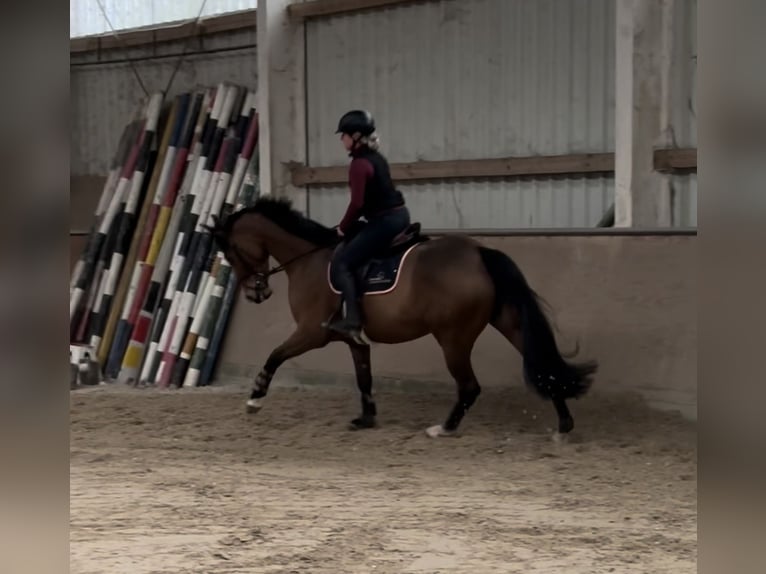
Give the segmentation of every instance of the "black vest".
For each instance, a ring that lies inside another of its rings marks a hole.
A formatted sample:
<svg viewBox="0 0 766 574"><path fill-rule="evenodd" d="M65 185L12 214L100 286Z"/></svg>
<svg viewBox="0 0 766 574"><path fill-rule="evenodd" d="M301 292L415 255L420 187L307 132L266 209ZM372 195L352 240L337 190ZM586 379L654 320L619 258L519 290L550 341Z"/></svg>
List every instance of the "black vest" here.
<svg viewBox="0 0 766 574"><path fill-rule="evenodd" d="M352 156L366 159L372 164L374 172L373 177L366 182L362 212L366 219L391 209L405 205L402 193L396 189L391 179L388 161L378 152L365 146L353 151Z"/></svg>

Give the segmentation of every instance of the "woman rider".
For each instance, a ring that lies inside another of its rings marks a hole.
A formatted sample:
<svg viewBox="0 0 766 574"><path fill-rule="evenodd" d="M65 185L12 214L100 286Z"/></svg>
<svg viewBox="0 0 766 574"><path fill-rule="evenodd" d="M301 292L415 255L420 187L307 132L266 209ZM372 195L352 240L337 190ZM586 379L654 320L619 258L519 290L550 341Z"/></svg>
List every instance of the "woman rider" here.
<svg viewBox="0 0 766 574"><path fill-rule="evenodd" d="M334 285L341 290L345 308L345 317L326 326L331 329L351 338L359 344L365 344L360 334L362 324L358 291L355 274L358 267L386 248L396 236L410 226L410 216L401 192L396 189L391 179L388 162L378 150L378 141L373 117L365 110L352 110L341 116L336 133L341 133L341 141L352 158L349 168L350 201L345 214L337 228L339 235L345 239L336 252L332 267ZM354 237L345 237L362 215L368 222Z"/></svg>

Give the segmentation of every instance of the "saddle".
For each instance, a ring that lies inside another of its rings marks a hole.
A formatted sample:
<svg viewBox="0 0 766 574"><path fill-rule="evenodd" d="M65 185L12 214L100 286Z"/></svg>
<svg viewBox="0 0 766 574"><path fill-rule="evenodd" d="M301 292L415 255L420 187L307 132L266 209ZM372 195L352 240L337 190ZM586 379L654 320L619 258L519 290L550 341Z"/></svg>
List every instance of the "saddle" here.
<svg viewBox="0 0 766 574"><path fill-rule="evenodd" d="M421 235L421 222L414 222L392 239L390 243L378 251L372 258L357 269L356 277L360 295L371 295L389 293L394 290L397 284L399 274L409 253L419 244L429 240L429 236ZM333 258L328 266L328 283L333 292L340 295L340 290L333 284L331 269ZM361 226L353 226L350 235L355 235L361 228Z"/></svg>
<svg viewBox="0 0 766 574"><path fill-rule="evenodd" d="M414 243L427 240L428 238L420 235L421 230L421 226L420 222L415 222L410 224L407 228L394 237L388 246L384 247L376 257L384 258L389 256L394 255L411 244Z"/></svg>

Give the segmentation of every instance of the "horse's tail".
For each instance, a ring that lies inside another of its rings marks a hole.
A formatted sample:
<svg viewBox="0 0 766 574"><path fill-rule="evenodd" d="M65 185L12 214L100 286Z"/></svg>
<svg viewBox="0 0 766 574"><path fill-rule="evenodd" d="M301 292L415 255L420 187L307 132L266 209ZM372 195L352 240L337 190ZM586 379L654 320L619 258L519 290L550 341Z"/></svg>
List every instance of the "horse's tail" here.
<svg viewBox="0 0 766 574"><path fill-rule="evenodd" d="M484 265L492 279L496 290L495 307L492 318L497 318L505 306L513 306L518 310L521 322L524 371L525 380L545 399L561 399L576 398L584 394L590 386L592 381L591 377L597 370L598 366L595 361L576 363L566 362L558 348L552 328L541 306L539 297L528 284L523 274L514 261L503 252L491 248L481 247L479 249Z"/></svg>

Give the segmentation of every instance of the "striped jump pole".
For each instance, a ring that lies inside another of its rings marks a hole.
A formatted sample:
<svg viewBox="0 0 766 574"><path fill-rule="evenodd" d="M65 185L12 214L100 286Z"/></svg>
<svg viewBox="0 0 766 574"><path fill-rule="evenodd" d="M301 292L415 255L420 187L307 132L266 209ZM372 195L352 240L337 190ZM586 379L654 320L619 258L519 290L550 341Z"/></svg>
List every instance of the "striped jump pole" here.
<svg viewBox="0 0 766 574"><path fill-rule="evenodd" d="M160 204L164 193L163 173L167 179L167 162L172 163L174 152L170 153L172 144L176 142L183 118L180 112L180 99L176 98L171 105L169 117L164 130L163 139L153 173L145 204L152 198L147 207L146 219L140 236L133 239L138 241L135 264L130 272L130 281L121 312L121 316L116 326L114 337L109 353L105 371L107 376L114 379L118 377L121 364L135 320L137 300L144 298L140 291L142 280L147 274L145 270L147 255L155 228Z"/></svg>
<svg viewBox="0 0 766 574"><path fill-rule="evenodd" d="M118 279L122 271L123 262L130 245L131 238L135 227L135 215L139 204L145 195L148 182L145 177L149 162L150 150L155 141L162 101L160 97L153 101L153 105L149 112L145 135L139 154L138 162L131 181L131 185L118 223L115 224L116 230L114 244L110 259L105 270L104 285L93 311L90 324L90 346L93 350L98 348L105 328L108 314L111 308Z"/></svg>
<svg viewBox="0 0 766 574"><path fill-rule="evenodd" d="M70 323L72 323L76 312L80 307L94 270L94 266L105 237L101 228L101 222L111 201L133 145L139 134L140 120L134 120L127 126L122 145L122 149L117 153L120 157L119 166L110 171L101 194L95 213L91 230L84 249L75 267L70 284Z"/></svg>
<svg viewBox="0 0 766 574"><path fill-rule="evenodd" d="M190 330L191 334L199 333L193 340L184 345L184 353L191 353L188 369L183 382L183 386L192 387L199 384L202 368L218 315L221 309L224 294L232 268L219 249L215 254L215 260L218 267L216 275L207 278L208 286L206 290L205 300L195 315L195 324L201 316L201 323L198 328L194 323ZM250 91L245 106L247 116L245 142L239 155L224 203L220 213L222 219L234 212L235 204L247 205L254 194L254 188L244 186L244 178L253 157L258 137L258 124L255 112L255 92ZM257 172L257 162L252 168ZM213 223L211 214L208 225ZM193 350L189 350L192 342L194 346Z"/></svg>
<svg viewBox="0 0 766 574"><path fill-rule="evenodd" d="M174 243L172 239L178 232L184 209L184 204L188 197L182 196L177 201L167 228L166 241L164 241L158 255L151 279L151 286L159 285L158 290L162 287L162 277L167 275L172 260ZM142 351L151 329L160 316L160 308L152 315L147 314L144 306L141 312L133 332L126 356L131 352L142 359L142 363L138 363L140 367L146 362L148 354ZM133 375L133 365L129 363L127 368L124 360L120 378L124 377L125 382L133 380L140 385L144 384L145 379Z"/></svg>
<svg viewBox="0 0 766 574"><path fill-rule="evenodd" d="M209 235L205 233L202 224L208 221L210 213L219 211L227 192L239 147L240 139L227 137L223 143L210 185L202 203L199 218L192 237L187 258L189 272L184 289L179 289L174 298L180 294L179 304L170 336L170 349L166 344L160 365L162 375L159 379L159 383L164 386L171 384L180 385L190 358L190 353L181 364L178 371L175 367L182 351L181 346L188 335L186 331L190 321L195 317L195 312L207 282L204 278L209 274L211 265ZM229 101L232 101L231 108L238 103L240 109L244 109L246 97L244 92L235 86L229 89L225 106L229 111ZM221 122L225 127L229 123L224 117ZM234 130L241 122L237 119Z"/></svg>
<svg viewBox="0 0 766 574"><path fill-rule="evenodd" d="M74 267L70 281L70 298L84 270L86 254L92 249L91 245L97 235L100 221L115 189L124 165L131 148L131 144L137 136L137 131L140 127L140 119L133 119L126 125L121 135L117 148L110 165L110 169L99 199L85 246ZM72 315L70 309L70 320Z"/></svg>
<svg viewBox="0 0 766 574"><path fill-rule="evenodd" d="M101 285L101 277L107 255L104 250L104 245L114 220L124 202L137 162L142 143L146 133L144 125L134 142L112 197L99 225L98 234L92 246L92 250L70 301L70 337L77 342L83 342L90 313ZM83 307L81 303L87 291L89 295ZM151 105L155 98L151 98L147 105L147 112Z"/></svg>
<svg viewBox="0 0 766 574"><path fill-rule="evenodd" d="M217 119L213 117L214 100L216 89L204 92L202 107L195 126L187 158L187 166L185 170L180 195L192 197L191 201L185 202L185 208L182 218L181 228L176 238L176 246L174 250L174 259L178 257L183 241L183 228L191 210L195 193L194 186L195 178L198 178L206 161L203 152L205 142L209 140L208 134L214 131ZM176 267L174 262L172 269Z"/></svg>
<svg viewBox="0 0 766 574"><path fill-rule="evenodd" d="M219 304L220 309L212 326L211 334L209 339L201 337L202 345L198 343L195 355L198 349L202 355L193 360L199 367L199 386L206 386L210 384L217 364L221 347L224 339L229 318L236 301L236 295L238 291L238 281L230 267L228 280ZM245 177L242 193L237 209L252 205L261 192L258 179L258 154L254 152L251 164L252 169L248 171Z"/></svg>
<svg viewBox="0 0 766 574"><path fill-rule="evenodd" d="M201 372L216 322L221 310L224 294L231 276L231 266L224 257L216 257L218 269L214 277L213 285L207 305L204 311L204 316L190 361L188 370L183 383L183 387L193 387L199 385Z"/></svg>
<svg viewBox="0 0 766 574"><path fill-rule="evenodd" d="M172 232L173 238L169 270L169 279L167 273L161 288L167 291L174 292L171 287L175 285L174 277L178 274L180 246L183 242L182 224L189 216L193 199L191 192L193 179L197 173L197 166L199 162L206 130L212 129L211 118L213 99L215 94L215 90L207 90L204 95L202 107L194 132L187 166L182 185L178 215L179 219ZM149 345L144 354L138 382L144 386L152 380L157 365L155 359L157 349L164 325L170 311L170 301L164 295L154 314L148 340ZM176 217L176 211L172 217Z"/></svg>
<svg viewBox="0 0 766 574"><path fill-rule="evenodd" d="M212 283L208 286L208 276L212 276L214 282L213 273L218 271L218 267L215 263L215 258L211 251L213 247L210 234L200 225L199 232L199 240L195 256L194 271L191 275L184 296L194 300L187 319L191 321L191 325L180 349L177 358L171 357L168 368L173 368L169 383L177 387L181 385L185 376L205 314L205 310L212 288ZM212 204L203 223L207 225L213 225L213 216L219 214L228 191L239 149L239 138L234 137L225 141L223 145L226 149L223 169L214 194Z"/></svg>
<svg viewBox="0 0 766 574"><path fill-rule="evenodd" d="M196 297L203 267L208 255L204 239L208 234L204 233L202 225L209 213L212 202L216 195L225 194L227 183L225 169L227 160L229 160L229 167L233 170L233 163L231 149L235 142L229 138L222 142L221 150L215 169L215 176L211 178L211 183L205 198L198 222L191 241L189 253L186 259L188 271L174 296L180 298L177 312L170 325L169 343L164 350L158 372L158 383L162 386L166 386L170 383L172 372L181 348Z"/></svg>
<svg viewBox="0 0 766 574"><path fill-rule="evenodd" d="M98 309L101 304L111 261L111 255L114 251L116 244L117 232L126 203L126 198L124 193L120 199L116 195L113 199L120 201L117 211L106 235L106 239L102 244L97 261L94 275L89 285L87 300L80 316L74 338L78 342L85 342L89 339L93 326L93 321L98 319Z"/></svg>
<svg viewBox="0 0 766 574"><path fill-rule="evenodd" d="M162 139L144 204L146 218L140 231L133 239L133 243L136 247L132 269L126 267L126 272L130 277L109 353L106 369L108 377L115 380L119 374L119 367L126 349L132 328L137 298L141 297L142 282L147 274L146 259L157 222L159 204L164 194L164 189L167 183L167 163L172 161L172 153L169 153L179 130L178 123L182 120L180 112L180 98L174 98L169 104L169 110L163 131Z"/></svg>
<svg viewBox="0 0 766 574"><path fill-rule="evenodd" d="M214 191L216 181L213 175L214 171L219 173L223 166L224 155L221 150L224 134L228 124L237 91L228 86L222 86L219 93L222 100L217 101L220 112L213 134L208 134L209 139L206 143L208 147L204 166L192 185L194 198L189 216L184 223L184 238L178 256L179 273L174 278L176 285L169 285L169 292L174 288L171 297L171 305L169 314L163 329L158 350L163 359L176 337L175 327L181 310L180 306L183 293L191 271L193 250L197 243L195 230L205 203L209 204L209 195ZM153 382L161 383L164 360L161 359ZM169 374L163 379L167 382Z"/></svg>
<svg viewBox="0 0 766 574"><path fill-rule="evenodd" d="M155 137L149 152L148 163L145 173L145 184L150 173L153 176L148 179L147 189L140 200L140 210L131 236L129 249L123 266L124 270L120 277L101 341L97 350L98 363L106 367L116 328L121 315L132 277L131 270L135 268L138 255L138 250L148 217L148 213L157 179L155 175L159 171L154 169L158 162L161 163L163 155L162 151L165 140L164 133L168 131L164 127L168 122L169 108L163 105L161 109L158 130L163 129L162 141Z"/></svg>
<svg viewBox="0 0 766 574"><path fill-rule="evenodd" d="M133 326L128 344L123 359L118 380L125 382L136 379L149 335L150 326L157 306L159 295L170 265L177 229L169 229L170 216L177 210L177 198L188 163L188 154L196 123L202 107L202 97L200 93L194 100L191 110L187 113L181 126L181 134L176 142L177 148L173 156L173 164L158 213L156 226L150 244L143 271L150 274L147 281L148 285ZM166 249L171 255L159 261L159 254L167 242L171 245ZM183 210L183 201L179 209Z"/></svg>
<svg viewBox="0 0 766 574"><path fill-rule="evenodd" d="M235 167L230 188L225 199L221 215L222 217L227 216L233 211L235 204L239 201L242 190L245 175L251 162L252 157L258 141L258 123L256 113L256 93L253 91L249 91L246 105L247 109L247 119L245 125L245 130L241 132L239 137L244 141L243 147Z"/></svg>
<svg viewBox="0 0 766 574"><path fill-rule="evenodd" d="M236 295L238 291L238 285L237 280L233 272L231 272L220 305L220 312L216 319L213 329L213 333L203 363L200 374L199 386L208 386L212 380L214 371L218 364L219 354L221 348L224 340L231 311L236 302Z"/></svg>
<svg viewBox="0 0 766 574"><path fill-rule="evenodd" d="M90 246L91 250L73 294L77 306L73 310L70 306L73 322L71 335L75 341L84 342L84 330L89 318L89 314L97 295L104 265L105 245L109 238L109 234L115 219L124 205L125 191L129 187L130 171L134 168L144 131L145 118L136 125L134 137L129 143L128 153L108 198L102 207L103 212L97 223L97 232ZM83 302L85 295L87 299Z"/></svg>
<svg viewBox="0 0 766 574"><path fill-rule="evenodd" d="M231 212L232 206L228 206L235 201L240 189L249 157L243 162L242 153L244 147L240 143L235 165L232 170L224 169L227 174L231 173L229 190L224 196L215 201L209 213L222 217ZM234 137L245 144L249 126L250 126L255 112L255 92L242 90L238 96L235 109L241 109L239 117L233 126ZM200 284L205 285L208 281L209 271L212 267L212 263L204 268ZM192 314L196 316L198 306L204 301L197 297ZM207 223L212 225L212 219ZM208 286L212 289L212 283Z"/></svg>
<svg viewBox="0 0 766 574"><path fill-rule="evenodd" d="M185 207L176 241L176 247L171 265L170 277L165 287L165 292L159 308L159 315L156 319L152 328L151 341L142 367L141 382L147 384L155 383L157 370L159 366L161 348L165 348L168 337L168 325L177 312L178 300L175 296L180 278L186 270L186 257L199 210L201 205L203 194L199 192L206 187L211 176L208 167L208 158L219 153L215 148L216 134L225 102L227 90L225 84L221 84L216 91L204 129L196 148L200 150L194 166L194 172L191 178Z"/></svg>

